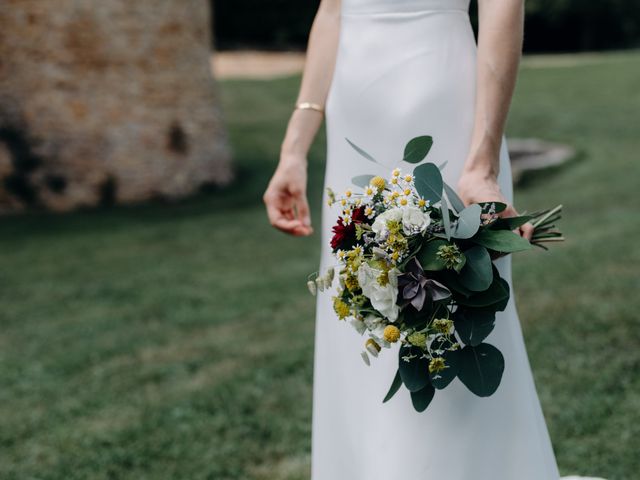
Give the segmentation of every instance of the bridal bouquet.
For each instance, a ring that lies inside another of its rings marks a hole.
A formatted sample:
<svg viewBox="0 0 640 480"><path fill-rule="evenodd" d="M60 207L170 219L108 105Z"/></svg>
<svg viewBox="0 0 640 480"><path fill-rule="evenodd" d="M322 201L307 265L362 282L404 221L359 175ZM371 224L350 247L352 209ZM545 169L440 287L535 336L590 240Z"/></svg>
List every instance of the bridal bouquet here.
<svg viewBox="0 0 640 480"><path fill-rule="evenodd" d="M367 336L361 356L367 364L384 349L399 343L398 369L384 401L388 401L403 384L409 390L414 408L424 412L437 390L446 388L456 376L473 393L482 397L492 395L499 386L504 368L504 357L496 347L484 341L494 327L496 312L504 310L510 297L509 286L491 261L498 256L524 250L563 239L553 223L560 218L561 207L517 217L501 218L498 214L507 207L497 202L464 205L451 187L444 183L438 166L424 161L433 143L431 136L420 136L409 141L405 148L403 161L416 165L410 173L394 168L389 179L365 174L352 179L360 191L348 190L339 196L328 188L329 205L339 204L341 211L333 231L331 245L337 264L321 275L311 274L308 285L312 293L330 288L336 276L339 284L333 300L333 307L339 319L348 319L358 332ZM530 242L512 231L530 221L536 229ZM347 140L358 153L372 161L377 161L359 147Z"/></svg>

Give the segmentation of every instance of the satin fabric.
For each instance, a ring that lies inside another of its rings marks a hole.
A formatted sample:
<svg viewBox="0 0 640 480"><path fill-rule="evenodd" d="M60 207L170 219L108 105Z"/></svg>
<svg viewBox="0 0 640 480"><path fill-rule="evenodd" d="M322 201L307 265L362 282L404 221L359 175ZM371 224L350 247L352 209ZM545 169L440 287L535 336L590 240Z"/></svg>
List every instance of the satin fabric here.
<svg viewBox="0 0 640 480"><path fill-rule="evenodd" d="M312 444L312 480L558 480L559 473L532 376L513 296L504 312L498 313L495 328L486 341L502 350L506 365L501 385L493 397L479 398L468 391L457 378L446 390L438 391L425 413L415 412L404 386L388 404L381 403L396 372L398 360L397 347L384 349L368 368L360 356L366 338L357 333L347 322L338 320L331 306L334 289L318 294L315 333ZM351 187L351 177L362 174L377 174L388 178L394 166L408 172L414 167L400 160L407 140L419 135L432 135L435 142L427 160L440 164L447 161L443 174L445 181L455 187L468 151L473 125L476 70L476 45L468 14L469 0L343 0L337 63L326 106L327 154L325 185L339 192ZM334 263L328 241L339 210L328 206L326 191L323 199L320 273ZM507 147L504 138L501 150L499 183L507 199L512 200L512 181ZM386 165L382 166L362 158L345 141L347 137ZM502 276L511 283L511 258L505 257L496 262Z"/></svg>

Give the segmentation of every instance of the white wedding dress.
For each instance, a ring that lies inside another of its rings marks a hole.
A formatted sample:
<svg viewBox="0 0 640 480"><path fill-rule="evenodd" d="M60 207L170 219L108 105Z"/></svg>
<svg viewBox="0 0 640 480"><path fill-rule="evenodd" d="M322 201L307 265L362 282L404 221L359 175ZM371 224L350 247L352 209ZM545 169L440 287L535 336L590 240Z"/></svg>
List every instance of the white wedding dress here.
<svg viewBox="0 0 640 480"><path fill-rule="evenodd" d="M492 397L480 398L469 392L458 379L437 394L424 413L414 411L408 392L403 386L393 399L383 405L382 401L396 372L398 361L397 348L383 350L368 368L361 357L365 339L346 322L338 320L332 309L332 290L317 297L314 370L312 457L312 480L559 480L556 461L532 377L513 296L505 311L498 314L495 329L486 340L502 350L506 366L500 387ZM413 166L400 161L405 143L414 136L432 135L435 143L427 159L437 164L447 162L442 174L446 182L455 186L469 148L474 113L476 44L468 14L469 0L342 0L341 30L336 68L326 107L326 118L328 151L324 184L340 193L350 186L353 175L378 174L387 177L395 166L410 172ZM333 263L329 242L338 211L328 206L325 191L322 218L322 247L320 273ZM500 186L508 199L513 198L508 151L503 141L500 162ZM345 140L345 136L385 164L385 168L358 155ZM496 261L502 276L511 283L511 259L506 257Z"/></svg>

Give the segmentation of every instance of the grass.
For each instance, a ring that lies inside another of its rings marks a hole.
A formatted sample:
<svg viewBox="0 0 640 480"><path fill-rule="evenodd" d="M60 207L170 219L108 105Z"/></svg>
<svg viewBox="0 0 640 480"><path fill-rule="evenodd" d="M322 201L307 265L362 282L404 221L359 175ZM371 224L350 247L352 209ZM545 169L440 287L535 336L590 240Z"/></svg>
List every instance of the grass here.
<svg viewBox="0 0 640 480"><path fill-rule="evenodd" d="M305 274L317 268L319 237L289 238L269 227L260 198L276 162L279 145L299 78L270 81L228 81L221 86L239 176L236 185L176 204L153 205L60 215L37 214L0 219L0 479L131 479L300 480L308 478L310 439L314 299L304 289ZM640 52L595 57L592 61L523 67L510 119L509 134L571 143L580 150L580 159L556 171L528 177L516 196L520 209L565 204L567 244L547 254L533 253L519 256L513 265L517 300L537 385L562 473L594 474L614 480L632 479L640 469L637 440L640 436L640 333L637 268L640 263L637 181L640 176L638 131ZM323 168L324 139L320 137L310 157L310 196L317 227Z"/></svg>

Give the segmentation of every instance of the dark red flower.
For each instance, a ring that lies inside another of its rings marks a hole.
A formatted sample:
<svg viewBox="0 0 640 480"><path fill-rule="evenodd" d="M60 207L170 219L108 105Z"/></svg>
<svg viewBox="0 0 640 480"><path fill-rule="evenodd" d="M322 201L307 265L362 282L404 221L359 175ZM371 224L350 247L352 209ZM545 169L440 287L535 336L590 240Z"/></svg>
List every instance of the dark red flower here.
<svg viewBox="0 0 640 480"><path fill-rule="evenodd" d="M353 210L351 222L347 225L344 224L343 217L339 217L337 223L332 228L334 235L331 241L331 246L334 251L341 249L348 249L352 247L356 244L356 234L355 223L365 223L367 220L363 207L359 207Z"/></svg>

